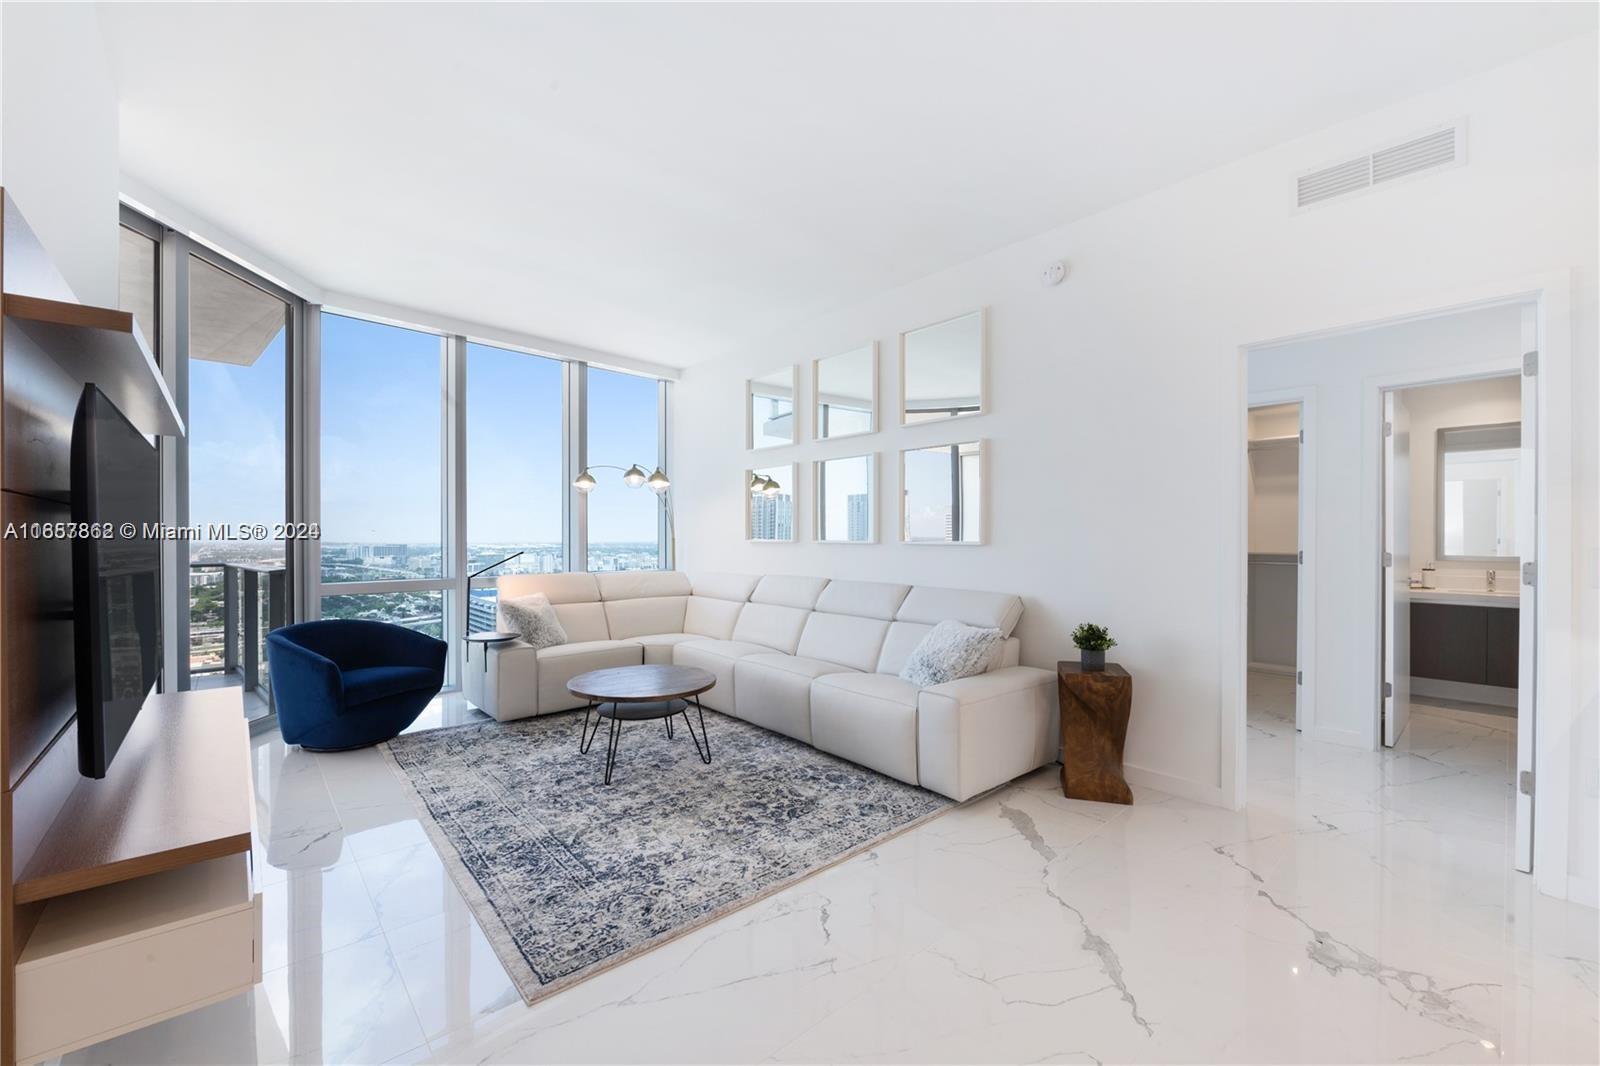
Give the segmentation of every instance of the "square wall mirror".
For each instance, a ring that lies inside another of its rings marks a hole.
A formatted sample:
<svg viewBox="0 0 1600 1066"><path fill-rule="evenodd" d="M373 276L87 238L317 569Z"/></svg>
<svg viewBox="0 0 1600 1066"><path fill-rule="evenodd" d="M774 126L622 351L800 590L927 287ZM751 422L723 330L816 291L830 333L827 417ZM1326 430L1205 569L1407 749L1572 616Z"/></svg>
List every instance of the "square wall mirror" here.
<svg viewBox="0 0 1600 1066"><path fill-rule="evenodd" d="M1520 464L1520 423L1445 428L1438 431L1438 459L1436 505L1438 556L1441 560L1487 562L1516 559L1519 555L1516 532L1517 495Z"/></svg>
<svg viewBox="0 0 1600 1066"><path fill-rule="evenodd" d="M902 423L914 424L982 413L985 405L984 384L986 376L986 311L981 310L901 334L901 371Z"/></svg>
<svg viewBox="0 0 1600 1066"><path fill-rule="evenodd" d="M906 543L929 544L982 544L986 533L982 486L983 441L970 441L901 451L901 536Z"/></svg>
<svg viewBox="0 0 1600 1066"><path fill-rule="evenodd" d="M876 409L878 358L877 343L873 342L848 352L815 360L813 364L813 395L815 403L814 436L820 440L869 433L876 430Z"/></svg>
<svg viewBox="0 0 1600 1066"><path fill-rule="evenodd" d="M873 543L877 541L876 501L875 497L877 457L876 453L815 461L814 466L815 505L815 540L825 543Z"/></svg>
<svg viewBox="0 0 1600 1066"><path fill-rule="evenodd" d="M798 366L793 365L747 380L747 447L753 449L790 445L797 442L796 407Z"/></svg>
<svg viewBox="0 0 1600 1066"><path fill-rule="evenodd" d="M744 477L747 501L746 512L746 538L752 541L784 542L796 540L795 506L798 464L793 463L747 470Z"/></svg>

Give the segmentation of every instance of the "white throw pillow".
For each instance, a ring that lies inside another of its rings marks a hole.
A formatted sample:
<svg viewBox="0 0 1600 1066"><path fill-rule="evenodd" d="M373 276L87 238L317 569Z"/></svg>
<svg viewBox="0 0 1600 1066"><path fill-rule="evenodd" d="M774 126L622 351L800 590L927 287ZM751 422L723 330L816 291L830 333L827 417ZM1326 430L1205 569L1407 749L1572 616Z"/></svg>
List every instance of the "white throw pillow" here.
<svg viewBox="0 0 1600 1066"><path fill-rule="evenodd" d="M500 611L508 623L519 633L522 640L537 649L566 644L569 639L553 607L544 594L535 593L525 596L502 599L498 602Z"/></svg>
<svg viewBox="0 0 1600 1066"><path fill-rule="evenodd" d="M999 629L974 627L954 621L943 621L933 627L910 654L899 676L921 687L927 687L985 672L995 649L1002 639Z"/></svg>

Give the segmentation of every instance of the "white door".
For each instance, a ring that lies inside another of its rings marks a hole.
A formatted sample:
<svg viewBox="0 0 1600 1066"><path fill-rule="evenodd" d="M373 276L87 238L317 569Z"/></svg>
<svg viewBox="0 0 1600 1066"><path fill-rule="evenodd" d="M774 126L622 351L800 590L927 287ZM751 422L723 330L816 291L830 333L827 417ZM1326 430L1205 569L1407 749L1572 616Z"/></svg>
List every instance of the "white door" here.
<svg viewBox="0 0 1600 1066"><path fill-rule="evenodd" d="M1519 576L1519 637L1516 758L1517 778L1514 841L1514 865L1519 871L1532 872L1533 780L1535 742L1535 700L1537 593L1537 467L1537 308L1524 310L1524 371L1521 395L1520 461L1517 478L1516 542L1523 570Z"/></svg>
<svg viewBox="0 0 1600 1066"><path fill-rule="evenodd" d="M1395 391L1384 392L1384 482L1383 573L1384 603L1383 744L1393 747L1406 730L1410 701L1410 584L1409 529L1410 491L1409 462L1409 417L1403 398Z"/></svg>

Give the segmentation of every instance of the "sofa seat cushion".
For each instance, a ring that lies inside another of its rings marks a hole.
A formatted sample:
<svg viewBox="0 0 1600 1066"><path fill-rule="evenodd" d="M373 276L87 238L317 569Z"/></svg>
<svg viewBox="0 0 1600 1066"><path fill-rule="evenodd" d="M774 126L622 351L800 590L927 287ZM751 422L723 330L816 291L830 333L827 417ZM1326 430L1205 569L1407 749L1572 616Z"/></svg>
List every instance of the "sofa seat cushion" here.
<svg viewBox="0 0 1600 1066"><path fill-rule="evenodd" d="M628 638L643 647L643 663L648 664L669 665L673 664L673 650L676 645L685 641L706 639L693 633L669 632L643 635Z"/></svg>
<svg viewBox="0 0 1600 1066"><path fill-rule="evenodd" d="M428 667L414 666L378 666L344 671L342 675L345 695L345 709L403 693L439 687L439 672Z"/></svg>
<svg viewBox="0 0 1600 1066"><path fill-rule="evenodd" d="M874 673L838 673L816 678L812 683L811 696L812 743L815 747L911 784L918 784L917 763L917 687L897 676Z"/></svg>
<svg viewBox="0 0 1600 1066"><path fill-rule="evenodd" d="M711 673L716 679L715 686L698 697L704 706L729 714L735 713L734 681L734 663L746 655L772 652L771 648L760 644L742 641L698 638L676 643L673 647L673 664L698 667Z"/></svg>
<svg viewBox="0 0 1600 1066"><path fill-rule="evenodd" d="M540 714L585 706L587 701L573 695L567 689L567 682L578 675L592 670L642 664L644 655L641 646L635 641L596 640L568 644L542 649L537 653L538 709Z"/></svg>
<svg viewBox="0 0 1600 1066"><path fill-rule="evenodd" d="M853 672L850 667L824 660L766 652L744 656L735 662L735 714L739 718L808 743L812 741L810 701L811 682L817 677L843 672Z"/></svg>

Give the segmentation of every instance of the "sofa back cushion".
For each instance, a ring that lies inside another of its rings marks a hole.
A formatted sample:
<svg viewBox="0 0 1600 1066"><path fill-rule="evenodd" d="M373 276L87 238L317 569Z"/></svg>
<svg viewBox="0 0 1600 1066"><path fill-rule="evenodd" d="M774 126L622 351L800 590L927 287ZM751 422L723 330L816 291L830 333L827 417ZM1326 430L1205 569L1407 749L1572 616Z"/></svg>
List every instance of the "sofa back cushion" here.
<svg viewBox="0 0 1600 1066"><path fill-rule="evenodd" d="M876 672L899 675L911 653L932 628L931 624L896 621L888 625L875 668Z"/></svg>
<svg viewBox="0 0 1600 1066"><path fill-rule="evenodd" d="M597 582L600 599L607 602L648 598L671 597L686 597L691 591L691 585L687 575L679 571L628 571L598 573L594 575Z"/></svg>
<svg viewBox="0 0 1600 1066"><path fill-rule="evenodd" d="M623 640L652 634L684 632L686 606L690 596L678 595L674 596L650 596L630 599L608 600L603 604L611 639Z"/></svg>
<svg viewBox="0 0 1600 1066"><path fill-rule="evenodd" d="M833 614L851 615L888 621L894 619L897 611L911 589L909 585L874 582L832 580L818 597L815 606L816 610Z"/></svg>
<svg viewBox="0 0 1600 1066"><path fill-rule="evenodd" d="M742 606L731 639L760 644L791 655L795 653L811 611L797 607L752 602Z"/></svg>
<svg viewBox="0 0 1600 1066"><path fill-rule="evenodd" d="M553 605L557 615L568 636L568 643L610 640L604 605L598 602L582 603L562 603Z"/></svg>
<svg viewBox="0 0 1600 1066"><path fill-rule="evenodd" d="M688 596L683 626L683 632L720 640L730 639L744 603L704 596Z"/></svg>
<svg viewBox="0 0 1600 1066"><path fill-rule="evenodd" d="M809 614L798 645L797 654L803 657L818 659L869 672L876 668L885 635L891 623L883 619L817 611Z"/></svg>
<svg viewBox="0 0 1600 1066"><path fill-rule="evenodd" d="M711 572L696 572L689 575L692 595L742 603L748 601L759 580L757 576Z"/></svg>
<svg viewBox="0 0 1600 1066"><path fill-rule="evenodd" d="M919 586L912 587L895 614L896 621L931 625L943 621L958 621L970 626L999 629L1003 638L1010 636L1021 616L1022 604L1020 597L1010 594Z"/></svg>
<svg viewBox="0 0 1600 1066"><path fill-rule="evenodd" d="M518 574L499 577L496 581L498 595L504 597L516 597L537 593L545 595L552 604L583 602L599 602L600 596L596 576L589 573L559 573L555 574Z"/></svg>
<svg viewBox="0 0 1600 1066"><path fill-rule="evenodd" d="M496 582L498 601L536 594L543 594L555 608L557 616L568 635L568 642L607 639L603 610L598 603L599 591L594 575L586 573L564 573L560 574L522 574L501 576ZM517 631L497 608L497 629ZM594 612L573 611L569 609L573 605L592 605ZM599 621L599 636L594 635L596 613Z"/></svg>
<svg viewBox="0 0 1600 1066"><path fill-rule="evenodd" d="M820 594L829 582L827 578L781 575L769 575L760 578L750 597L750 603L783 606L808 610L814 608Z"/></svg>

